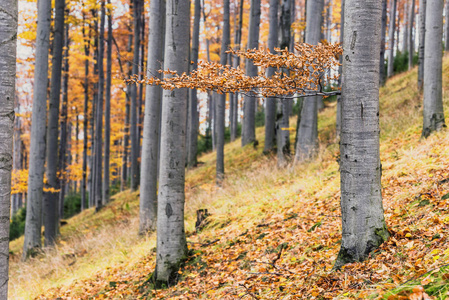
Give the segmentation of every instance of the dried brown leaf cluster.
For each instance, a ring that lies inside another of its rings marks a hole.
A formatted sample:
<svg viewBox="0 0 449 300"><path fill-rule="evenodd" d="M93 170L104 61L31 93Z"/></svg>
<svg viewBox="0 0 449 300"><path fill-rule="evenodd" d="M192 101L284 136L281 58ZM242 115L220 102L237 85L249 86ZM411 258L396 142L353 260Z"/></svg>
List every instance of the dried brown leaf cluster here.
<svg viewBox="0 0 449 300"><path fill-rule="evenodd" d="M271 53L266 49L256 49L244 51L231 50L227 52L249 60L260 68L258 76L252 77L245 74L244 70L213 62L199 62L197 69L188 74L180 74L172 70L158 71L166 76L162 79L155 77L148 77L138 82L150 85L159 85L164 89L171 90L177 88L188 88L209 91L214 91L220 94L225 93L244 92L256 94L265 97L282 96L287 97L294 94L298 96L321 95L328 96L336 92L327 93L322 91L322 76L328 69L336 69L339 65L339 56L343 53L340 44L326 44L312 45L303 43L295 45L296 53L291 52L277 48L275 54ZM276 68L275 74L270 77L265 76L266 68ZM337 72L327 80L338 80L338 73ZM132 82L139 81L136 76L127 81Z"/></svg>

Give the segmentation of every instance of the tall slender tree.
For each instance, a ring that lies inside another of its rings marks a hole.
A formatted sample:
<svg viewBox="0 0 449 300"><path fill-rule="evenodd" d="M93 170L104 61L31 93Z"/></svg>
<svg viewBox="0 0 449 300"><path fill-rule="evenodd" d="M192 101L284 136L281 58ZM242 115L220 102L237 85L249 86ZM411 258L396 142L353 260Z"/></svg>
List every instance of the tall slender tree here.
<svg viewBox="0 0 449 300"><path fill-rule="evenodd" d="M58 152L59 160L58 165L60 174L59 183L60 190L59 193L59 217L63 219L64 207L64 200L65 196L67 179L66 172L66 167L68 164L68 158L69 132L70 124L68 121L68 102L69 68L69 26L64 26L64 43L63 66L62 91L61 120L60 118L60 140ZM66 8L66 15L70 11Z"/></svg>
<svg viewBox="0 0 449 300"><path fill-rule="evenodd" d="M137 125L137 114L138 110L137 103L137 84L133 83L130 87L131 103L130 111L131 121L130 126L131 148L131 190L133 191L137 190L139 183L139 168L138 161L140 150L140 140L138 136ZM134 43L133 53L133 57L132 74L138 74L139 70L140 41L141 19L140 17L142 13L142 0L133 0L134 3L133 8L134 30L134 35L133 39Z"/></svg>
<svg viewBox="0 0 449 300"><path fill-rule="evenodd" d="M278 110L277 108L276 126L277 152L278 166L284 166L287 162L287 160L290 155L290 132L285 128L289 128L290 106L291 99L282 98L277 100ZM289 49L291 42L291 0L281 0L281 7L280 28L281 36L281 42L280 49ZM302 99L298 100L302 102Z"/></svg>
<svg viewBox="0 0 449 300"><path fill-rule="evenodd" d="M230 135L231 141L235 140L237 136L238 124L238 111L239 109L238 104L238 100L239 96L238 93L232 93L230 96ZM238 26L237 24L234 36L234 46L236 50L240 50L241 44L242 29L243 21L243 4L244 4L243 0L240 0L239 9ZM234 68L240 65L240 56L235 56L232 63Z"/></svg>
<svg viewBox="0 0 449 300"><path fill-rule="evenodd" d="M184 225L185 181L185 137L187 102L187 89L163 90L161 136L159 186L158 200L156 269L154 275L154 279L158 285L170 283L179 268L181 262L187 256L187 246ZM180 74L188 72L189 55L189 42L190 12L189 1L168 0L166 12L165 51L164 68L176 71Z"/></svg>
<svg viewBox="0 0 449 300"><path fill-rule="evenodd" d="M17 28L18 12L17 1L13 0L0 0L0 6L1 10L0 17L0 40L3 41L0 45L0 78L2 78L2 83L0 86L0 102L1 106L0 123L1 128L0 135L0 158L1 163L0 174L0 182L1 204L0 217L1 221L0 230L0 247L1 251L0 266L0 299L8 299L8 279L9 257L10 198L11 194L11 174L13 159L13 146L14 118L15 114L14 110L16 65Z"/></svg>
<svg viewBox="0 0 449 300"><path fill-rule="evenodd" d="M157 211L157 180L159 156L160 133L161 103L162 91L160 87L156 86L147 86L145 98L145 112L143 134L141 174L140 197L140 219L139 232L142 234L156 229ZM147 75L159 77L162 75L157 71L163 68L163 62L165 15L165 0L155 0L150 2L150 18L148 44Z"/></svg>
<svg viewBox="0 0 449 300"><path fill-rule="evenodd" d="M216 103L217 135L217 148L216 171L216 179L218 184L220 184L224 178L224 160L225 128L225 121L226 99L226 93L218 95ZM220 65L226 65L228 56L226 52L228 50L230 42L230 0L223 0L223 25L221 45L220 60Z"/></svg>
<svg viewBox="0 0 449 300"><path fill-rule="evenodd" d="M427 0L419 0L419 35L418 58L418 87L421 91L423 87L424 67L424 56L425 50L426 18L426 6Z"/></svg>
<svg viewBox="0 0 449 300"><path fill-rule="evenodd" d="M29 170L27 200L27 207L23 255L23 260L37 252L41 247L42 208L44 168L46 143L45 136L46 132L47 106L48 63L48 56L51 16L51 0L38 0L38 19L36 39L34 85L32 116L31 126L30 143ZM9 43L4 44L9 46Z"/></svg>
<svg viewBox="0 0 449 300"><path fill-rule="evenodd" d="M198 110L197 91L196 89L192 89L189 91L188 124L188 130L187 143L188 147L187 152L187 163L189 167L194 167L197 163L197 144L198 138L199 116ZM200 18L201 18L201 0L194 0L194 21L192 35L191 62L192 62L191 71L197 69L199 50Z"/></svg>
<svg viewBox="0 0 449 300"><path fill-rule="evenodd" d="M267 153L273 151L275 145L276 137L275 127L276 119L276 103L277 99L274 97L268 97L265 101L265 135L264 152ZM275 53L275 48L278 47L278 35L279 29L278 6L279 0L270 0L269 20L269 24L268 47L270 52ZM266 73L267 77L272 77L275 73L275 68L268 68Z"/></svg>
<svg viewBox="0 0 449 300"><path fill-rule="evenodd" d="M341 177L342 242L335 266L339 267L347 263L364 260L375 249L389 237L383 213L381 189L381 167L379 149L379 59L381 36L381 26L382 4L377 0L367 0L362 4L356 0L345 0L345 21L343 74L344 78L342 90L342 125L340 149L341 155L340 173Z"/></svg>
<svg viewBox="0 0 449 300"><path fill-rule="evenodd" d="M336 136L337 140L340 139L341 127L341 95L338 95L337 98L336 120ZM344 29L344 14L345 0L341 0L340 31L340 44L343 45ZM343 82L342 65L340 65L339 68L339 75L340 73L339 81L339 85L341 88ZM343 57L341 55L340 58L340 64L342 64Z"/></svg>
<svg viewBox="0 0 449 300"><path fill-rule="evenodd" d="M443 0L428 0L426 7L426 26L425 47L424 72L424 89L423 126L422 137L428 137L431 132L439 130L446 126L445 123L442 96L442 52L443 20Z"/></svg>
<svg viewBox="0 0 449 300"><path fill-rule="evenodd" d="M53 42L53 49L50 96L47 132L46 159L46 174L47 180L46 187L51 191L45 192L44 207L45 245L49 246L53 245L58 231L59 215L58 195L59 181L57 174L58 170L58 154L58 138L59 114L61 87L62 59L64 36L64 28L65 0L55 0L55 28Z"/></svg>
<svg viewBox="0 0 449 300"><path fill-rule="evenodd" d="M110 154L111 132L111 91L112 69L112 10L110 6L112 0L108 0L108 32L107 43L106 72L105 106L104 135L105 133L104 142L104 166L103 185L102 187L103 191L103 195L102 199L104 204L109 203L110 191L109 189L110 185Z"/></svg>
<svg viewBox="0 0 449 300"><path fill-rule="evenodd" d="M409 54L408 59L408 67L410 70L413 66L413 60L415 48L415 42L413 38L415 36L413 35L415 16L415 0L411 0L409 11L408 20L409 24L408 25L408 37L407 35L409 49L408 47L408 51Z"/></svg>
<svg viewBox="0 0 449 300"><path fill-rule="evenodd" d="M396 14L397 0L390 0L390 14L389 35L389 43L388 56L388 60L387 77L391 77L393 75L394 55L395 36L396 24Z"/></svg>
<svg viewBox="0 0 449 300"><path fill-rule="evenodd" d="M449 1L447 0L446 0L445 13L445 51L448 52L449 52Z"/></svg>
<svg viewBox="0 0 449 300"><path fill-rule="evenodd" d="M317 128L318 114L318 109L317 105L320 100L320 96L305 97L301 114L300 126L298 128L298 138L296 148L295 161L300 162L311 159L316 153L318 145L318 132ZM324 7L324 0L319 0L315 1L307 1L306 38L306 43L314 45L319 44L321 33L321 26L323 21L322 14Z"/></svg>
<svg viewBox="0 0 449 300"><path fill-rule="evenodd" d="M381 37L381 41L380 60L379 69L380 71L379 76L380 80L380 84L382 87L385 83L386 77L385 62L386 42L387 17L387 0L382 0L382 18Z"/></svg>
<svg viewBox="0 0 449 300"><path fill-rule="evenodd" d="M244 97L244 114L242 136L242 146L252 143L256 142L255 129L255 119L256 99L254 95L248 95ZM250 14L249 31L248 42L247 49L254 49L258 48L259 44L259 30L261 10L261 0L251 0ZM250 60L246 60L246 74L249 76L256 76L258 72L258 68Z"/></svg>

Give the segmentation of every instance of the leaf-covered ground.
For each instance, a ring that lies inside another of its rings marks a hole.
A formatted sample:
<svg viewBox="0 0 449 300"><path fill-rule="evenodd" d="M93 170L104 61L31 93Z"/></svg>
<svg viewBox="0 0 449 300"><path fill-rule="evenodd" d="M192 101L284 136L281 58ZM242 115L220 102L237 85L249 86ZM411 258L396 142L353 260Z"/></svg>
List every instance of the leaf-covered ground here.
<svg viewBox="0 0 449 300"><path fill-rule="evenodd" d="M320 154L315 162L282 170L277 169L273 158L262 156L260 150L250 148L240 149L237 142L227 146L227 180L221 189L213 185L214 164L213 153L200 158L205 164L187 174L187 226L190 257L179 274L179 283L164 290L154 290L148 280L155 263L154 235L142 238L137 237L137 209L136 194L123 193L102 212L106 221L92 221L96 216L91 212L85 212L82 220L67 224L66 235L77 233L76 239L63 235L61 248L25 264L13 259L10 285L18 299L25 294L39 299L103 299L144 299L148 298L173 299L336 299L355 298L423 299L424 291L432 297L444 299L449 289L449 251L447 239L449 234L449 136L446 130L420 141L421 115L421 97L416 89L416 70L392 78L381 92L381 147L383 196L386 221L392 237L365 262L347 265L339 271L331 270L339 248L341 229L339 197L338 146L333 135L335 107L332 103L320 115ZM207 208L212 214L208 227L198 234L193 231L194 213L197 208ZM22 267L38 275L33 284L37 291L26 293L26 283L13 279ZM444 67L445 109L449 111L449 66L447 56ZM61 257L62 263L54 265L52 273L39 274L51 260L50 253L55 257ZM111 239L99 238L108 231L113 231ZM97 260L107 260L111 261L100 264ZM97 267L86 268L89 263ZM263 133L259 128L258 137Z"/></svg>

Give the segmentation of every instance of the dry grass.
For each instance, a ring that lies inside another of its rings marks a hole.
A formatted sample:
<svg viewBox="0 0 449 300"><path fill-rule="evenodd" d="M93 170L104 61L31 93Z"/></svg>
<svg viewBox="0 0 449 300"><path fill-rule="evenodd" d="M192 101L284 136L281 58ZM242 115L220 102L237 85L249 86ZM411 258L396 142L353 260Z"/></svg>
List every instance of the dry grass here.
<svg viewBox="0 0 449 300"><path fill-rule="evenodd" d="M263 128L258 128L256 134L260 143L258 150L251 147L240 148L240 139L225 146L226 179L222 187L215 187L215 153L208 153L200 158L201 166L188 172L186 182L186 233L194 231L195 213L198 208L208 208L212 214L210 227L199 238L206 240L218 232L214 229L225 225L227 230L238 232L255 224L263 222L265 216L286 213L296 205L298 195L325 199L339 194L339 175L337 162L338 146L335 142L335 103L330 103L329 107L320 113L319 123L320 137L320 150L317 159L311 163L282 169L277 168L275 158L262 155ZM155 236L138 237L138 193L131 194L127 191L117 195L112 202L96 215L93 210L88 210L70 220L61 230L62 238L55 249L46 249L43 255L24 263L19 260L23 239L14 240L9 247L14 252L10 266L10 299L28 299L36 297L51 288L70 285L75 281L86 279L109 268L126 268L131 267L150 253L155 246ZM416 69L391 79L381 91L381 149L383 165L383 186L388 185L391 178L402 176L415 176L417 170L430 171L438 165L438 158L427 155L439 145L449 145L449 139L446 132L439 133L424 141L418 141L422 120L421 97L415 87ZM445 76L444 83L445 90L444 97L447 120L449 103L449 61L446 56L444 67ZM417 192L413 190L399 191L386 205L387 209L397 201ZM446 149L438 154L449 157ZM291 120L291 124L296 124L296 120Z"/></svg>

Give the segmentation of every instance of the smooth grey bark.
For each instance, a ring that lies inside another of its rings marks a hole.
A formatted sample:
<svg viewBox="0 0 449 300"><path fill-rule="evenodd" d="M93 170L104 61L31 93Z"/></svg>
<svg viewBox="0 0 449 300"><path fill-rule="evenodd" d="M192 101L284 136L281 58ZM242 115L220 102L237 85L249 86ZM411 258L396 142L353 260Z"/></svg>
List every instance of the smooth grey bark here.
<svg viewBox="0 0 449 300"><path fill-rule="evenodd" d="M388 59L387 76L388 78L392 76L393 75L394 57L395 34L396 22L396 14L397 0L390 0L390 14L389 35L389 40Z"/></svg>
<svg viewBox="0 0 449 300"><path fill-rule="evenodd" d="M386 44L386 40L387 18L387 0L382 0L382 17L381 38L381 44L380 57L379 70L380 72L379 75L380 84L382 87L385 83L386 79L385 60Z"/></svg>
<svg viewBox="0 0 449 300"><path fill-rule="evenodd" d="M66 181L65 170L68 163L68 141L70 137L68 130L69 126L68 119L68 82L69 78L68 74L69 70L69 62L68 58L69 54L69 26L64 26L64 50L63 59L64 67L63 65L62 99L61 113L60 132L59 154L59 159L58 166L60 173L60 180L59 185L60 189L59 196L59 218L63 218L64 208L64 201L66 189ZM68 10L65 11L68 13Z"/></svg>
<svg viewBox="0 0 449 300"><path fill-rule="evenodd" d="M409 5L408 1L405 1L404 3L403 10L403 14L404 18L403 23L403 30L402 49L402 53L406 53L409 49L409 43L408 45L409 37L409 17L408 13Z"/></svg>
<svg viewBox="0 0 449 300"><path fill-rule="evenodd" d="M141 171L140 200L140 214L139 233L142 234L156 229L157 215L157 179L159 156L161 105L162 89L157 86L147 86L145 98L145 112L143 134ZM150 17L148 43L147 76L161 77L159 70L164 68L163 63L163 55L165 16L165 0L154 0L150 2Z"/></svg>
<svg viewBox="0 0 449 300"><path fill-rule="evenodd" d="M29 170L27 200L27 207L23 255L24 260L30 255L34 255L41 247L42 207L45 152L46 147L45 143L47 111L48 58L49 41L51 17L51 0L38 0L38 17L35 58L34 89L30 141Z"/></svg>
<svg viewBox="0 0 449 300"><path fill-rule="evenodd" d="M428 0L426 10L426 28L425 45L424 74L424 89L423 126L422 137L428 137L433 131L437 131L446 126L445 123L442 96L442 54L443 18L443 0Z"/></svg>
<svg viewBox="0 0 449 300"><path fill-rule="evenodd" d="M160 159L159 188L158 200L156 269L154 275L155 280L159 285L170 283L178 270L182 261L187 257L187 246L184 225L185 181L185 149L187 104L188 90L184 89L163 90ZM164 68L176 71L180 74L188 72L189 58L190 5L188 1L167 0Z"/></svg>
<svg viewBox="0 0 449 300"><path fill-rule="evenodd" d="M298 139L296 146L295 162L299 162L310 160L315 155L318 147L318 132L317 128L318 112L318 102L322 97L320 96L304 97L303 107L301 113L301 117L300 126L297 128L298 132ZM307 1L306 37L306 43L316 45L320 42L321 30L321 25L323 21L322 14L324 7L324 0L320 0L316 1Z"/></svg>
<svg viewBox="0 0 449 300"><path fill-rule="evenodd" d="M445 51L448 52L449 52L449 1L447 0L446 0L445 13Z"/></svg>
<svg viewBox="0 0 449 300"><path fill-rule="evenodd" d="M341 94L337 96L336 121L336 139L338 140L340 139L341 127ZM341 0L341 10L340 31L340 42L341 46L343 46L344 28L344 12L345 0ZM340 73L339 82L339 86L341 87L343 82L343 78L342 65L340 65L339 68L339 75ZM343 60L343 56L340 56L340 64L342 64ZM387 0L383 0L386 4ZM385 73L384 76L385 78Z"/></svg>
<svg viewBox="0 0 449 300"><path fill-rule="evenodd" d="M188 126L188 130L187 143L188 147L187 152L187 163L188 167L195 167L197 164L197 145L198 137L199 117L197 95L197 89L189 89ZM191 70L192 71L197 69L199 52L199 39L200 29L201 7L201 0L194 0L194 20L192 36L191 61L192 61Z"/></svg>
<svg viewBox="0 0 449 300"><path fill-rule="evenodd" d="M411 5L409 10L408 21L409 21L408 28L408 37L407 35L409 49L408 47L408 51L409 55L408 58L408 69L410 70L413 66L413 61L415 45L413 37L414 22L415 16L415 0L412 0Z"/></svg>
<svg viewBox="0 0 449 300"><path fill-rule="evenodd" d="M381 167L379 145L379 56L380 51L382 3L377 0L367 0L362 3L357 0L346 0L345 5L344 59L343 66L344 80L342 90L342 126L340 147L341 155L340 171L341 179L342 240L340 249L335 265L336 269L347 263L361 261L367 258L369 254L387 240L389 235L384 218L381 190Z"/></svg>
<svg viewBox="0 0 449 300"><path fill-rule="evenodd" d="M53 190L44 194L44 216L45 238L45 246L52 246L55 242L56 237L58 232L59 214L58 196L59 180L57 176L58 168L58 140L59 112L61 88L62 60L64 37L64 28L65 0L55 0L55 20L53 44L53 51L50 95L48 119L47 132L46 159L46 175L47 179L46 188Z"/></svg>
<svg viewBox="0 0 449 300"><path fill-rule="evenodd" d="M235 141L238 132L238 112L239 108L238 103L239 93L232 93L230 99L230 128L231 126L230 133L231 141ZM243 0L240 0L238 25L235 31L234 40L234 46L236 50L240 50L241 44L242 29L243 21ZM234 56L232 63L234 68L237 68L240 64L240 56Z"/></svg>
<svg viewBox="0 0 449 300"><path fill-rule="evenodd" d="M131 105L130 110L131 121L130 126L131 148L131 191L137 191L139 184L139 168L138 161L140 149L140 140L138 136L137 125L137 83L130 84ZM132 74L138 74L139 70L140 37L141 24L140 20L140 16L142 12L142 0L133 0L134 2L133 8L134 28L134 38L133 61Z"/></svg>
<svg viewBox="0 0 449 300"><path fill-rule="evenodd" d="M255 117L256 99L254 95L248 95L244 97L244 113L242 133L242 146L252 143L256 142L255 129ZM257 49L259 45L259 30L261 10L261 0L251 0L248 43L247 48L250 49ZM258 68L251 61L247 59L246 62L246 76L257 76L258 72Z"/></svg>
<svg viewBox="0 0 449 300"><path fill-rule="evenodd" d="M292 100L283 98L277 100L278 110L277 108L276 125L277 153L277 166L285 166L290 156L290 131L285 128L289 128L290 106ZM283 0L281 3L281 15L280 19L281 43L280 48L292 51L289 47L291 43L291 0Z"/></svg>
<svg viewBox="0 0 449 300"><path fill-rule="evenodd" d="M103 0L101 2L100 31L99 35L98 60L98 73L99 77L98 84L98 91L95 120L96 118L95 131L95 181L94 185L95 193L95 206L97 211L102 208L103 204L102 184L103 166L102 162L103 158L102 146L103 138L102 140L103 122L103 111L104 89L104 38L105 16L105 1Z"/></svg>
<svg viewBox="0 0 449 300"><path fill-rule="evenodd" d="M265 134L264 153L268 153L273 152L276 141L276 103L277 99L274 97L269 97L265 99ZM278 47L278 36L279 28L278 24L279 20L278 15L278 6L279 0L270 0L269 22L268 48L271 53L276 54L274 48ZM273 76L275 73L275 68L269 67L266 72L266 76L269 77Z"/></svg>
<svg viewBox="0 0 449 300"><path fill-rule="evenodd" d="M104 170L102 192L103 192L102 197L103 204L109 203L110 197L110 149L111 137L110 139L111 131L111 88L112 72L111 68L112 62L112 9L108 7L108 35L107 40L106 69L106 79L105 98L104 135ZM108 4L110 5L111 0L108 0Z"/></svg>
<svg viewBox="0 0 449 300"><path fill-rule="evenodd" d="M14 142L13 149L13 170L17 171L22 170L22 162L23 158L22 151L22 124L21 117L15 117L14 124L14 136L13 138ZM12 195L13 199L11 205L11 216L14 216L16 214L17 210L21 208L21 203L22 193ZM20 111L20 101L16 95L15 102L16 107L14 112L19 113Z"/></svg>
<svg viewBox="0 0 449 300"><path fill-rule="evenodd" d="M427 0L419 0L419 35L418 58L418 87L421 91L423 87L424 67L425 42L426 24L426 6Z"/></svg>
<svg viewBox="0 0 449 300"><path fill-rule="evenodd" d="M0 145L0 159L1 163L0 174L0 245L0 299L8 299L9 242L10 212L11 180L11 172L13 165L13 148L14 120L15 114L14 110L15 94L16 60L17 32L18 12L17 1L13 0L0 0L0 39L3 43L0 43L0 76L2 83L0 86Z"/></svg>
<svg viewBox="0 0 449 300"><path fill-rule="evenodd" d="M226 96L225 92L222 94L218 95L216 103L216 117L217 121L216 123L217 127L216 131L217 137L217 141L216 172L216 180L217 184L221 184L221 183L224 178L224 164L225 124ZM228 50L230 42L230 4L229 0L223 0L223 24L221 45L220 60L220 65L226 65L228 56L226 52Z"/></svg>
<svg viewBox="0 0 449 300"><path fill-rule="evenodd" d="M127 185L130 174L129 169L129 165L130 153L128 149L130 141L130 124L131 104L130 89L131 88L127 87L126 96L125 119L125 134L123 144L124 142L124 153L123 158L122 171L121 190L123 191ZM131 53L132 49L134 35L131 29L128 38L127 52ZM132 61L128 60L127 66L128 68L128 78L133 74L133 70ZM130 11L133 11L134 0L130 0ZM129 28L132 28L132 24L128 24Z"/></svg>

